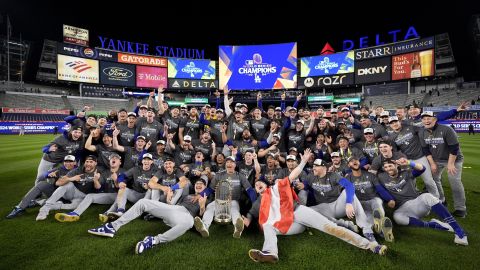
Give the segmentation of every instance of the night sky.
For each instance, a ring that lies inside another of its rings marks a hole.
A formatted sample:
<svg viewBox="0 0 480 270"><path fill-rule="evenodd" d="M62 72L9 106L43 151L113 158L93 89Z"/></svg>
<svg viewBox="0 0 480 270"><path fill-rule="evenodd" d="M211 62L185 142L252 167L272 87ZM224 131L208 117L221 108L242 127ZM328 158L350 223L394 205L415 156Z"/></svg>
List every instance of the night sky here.
<svg viewBox="0 0 480 270"><path fill-rule="evenodd" d="M388 32L394 30L401 30L399 35L402 40L409 26L414 26L420 36L425 37L447 32L450 36L459 72L467 80L480 80L480 72L474 70L474 49L468 26L471 15L480 13L480 2L459 0L453 2L454 6L447 6L437 1L397 1L357 1L361 4L348 4L344 1L330 1L337 4L327 4L320 1L304 4L300 1L292 1L295 5L279 6L278 1L271 3L269 7L259 5L260 1L229 1L227 5L239 5L229 9L220 7L221 12L214 12L212 6L197 6L207 1L196 1L191 4L184 1L170 1L170 5L161 0L150 4L145 1L130 1L138 5L119 5L119 1L97 4L104 1L69 1L69 7L65 6L66 1L2 1L0 13L4 16L9 14L13 29L13 35L18 37L21 31L23 38L34 42L33 67L37 66L43 38L62 41L62 25L66 24L88 29L90 33L90 41L92 46L100 46L98 35L118 39L165 46L205 49L205 58L218 59L218 45L242 45L276 43L298 41L298 57L318 55L326 42L330 43L336 51L341 51L343 39L351 39L358 45L360 37L367 36L373 46L376 34L380 34L381 41L392 42ZM0 33L5 34L6 25L2 23ZM394 9L387 10L386 5L399 5ZM372 10L380 8L386 10L379 13Z"/></svg>

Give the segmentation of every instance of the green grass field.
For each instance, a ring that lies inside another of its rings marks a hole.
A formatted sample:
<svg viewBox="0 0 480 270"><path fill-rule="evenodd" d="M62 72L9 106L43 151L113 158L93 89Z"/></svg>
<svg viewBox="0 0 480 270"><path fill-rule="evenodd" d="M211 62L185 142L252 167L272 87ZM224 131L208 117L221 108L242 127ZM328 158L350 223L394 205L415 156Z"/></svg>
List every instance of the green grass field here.
<svg viewBox="0 0 480 270"><path fill-rule="evenodd" d="M246 230L240 239L232 238L233 226L211 225L210 238L204 239L193 229L173 242L155 247L141 255L134 255L135 244L147 235L154 235L166 230L167 226L159 220L151 221L136 220L125 226L111 239L96 237L88 234L86 230L101 225L96 216L108 207L95 205L82 214L80 222L63 224L53 220L54 212L50 214L46 221L36 222L35 218L39 208L29 209L20 217L10 220L4 218L33 185L41 155L41 147L53 139L53 135L29 135L24 137L12 136L0 136L0 179L1 183L0 204L0 269L108 269L112 268L125 269L148 269L152 268L173 269L228 269L268 269L273 268L292 269L296 268L325 269L478 269L480 244L479 230L480 216L480 182L478 178L480 174L480 136L461 135L462 150L466 157L464 165L463 176L467 199L468 217L458 221L469 234L469 247L456 246L453 242L454 235L450 233L410 227L394 227L396 242L388 244L388 253L383 258L368 251L358 249L335 238L314 230L312 235L305 233L300 235L280 237L278 242L280 261L276 266L257 264L250 260L247 253L250 248L262 249L263 237L257 230ZM453 205L448 184L445 183L449 204Z"/></svg>

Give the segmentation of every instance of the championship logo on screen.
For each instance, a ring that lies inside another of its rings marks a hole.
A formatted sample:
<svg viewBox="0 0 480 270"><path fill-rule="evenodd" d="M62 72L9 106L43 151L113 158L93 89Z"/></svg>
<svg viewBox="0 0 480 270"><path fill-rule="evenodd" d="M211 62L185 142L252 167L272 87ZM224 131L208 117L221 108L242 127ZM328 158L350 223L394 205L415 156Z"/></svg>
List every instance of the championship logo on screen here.
<svg viewBox="0 0 480 270"><path fill-rule="evenodd" d="M339 67L337 66L339 66L337 62L330 62L330 59L327 57L325 57L324 60L319 62L315 67L315 69L319 70L323 70L325 74L329 74L330 73L329 70L334 69Z"/></svg>
<svg viewBox="0 0 480 270"><path fill-rule="evenodd" d="M182 72L190 74L190 77L195 78L195 74L199 74L203 73L203 70L200 68L196 67L194 62L190 62L190 63L183 68L182 67Z"/></svg>
<svg viewBox="0 0 480 270"><path fill-rule="evenodd" d="M262 78L259 76L266 76L270 74L273 74L277 72L277 67L272 65L273 64L266 63L262 63L262 58L261 54L257 53L253 54L253 55L252 59L246 60L244 65L238 69L238 73L244 75L251 76L249 77L254 77L254 82L259 84L262 83Z"/></svg>

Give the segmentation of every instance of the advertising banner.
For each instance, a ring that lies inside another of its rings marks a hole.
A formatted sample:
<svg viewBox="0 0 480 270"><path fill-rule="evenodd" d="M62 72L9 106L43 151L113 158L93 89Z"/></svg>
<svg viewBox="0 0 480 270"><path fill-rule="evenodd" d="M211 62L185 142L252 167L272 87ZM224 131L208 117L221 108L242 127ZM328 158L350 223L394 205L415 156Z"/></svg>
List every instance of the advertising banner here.
<svg viewBox="0 0 480 270"><path fill-rule="evenodd" d="M244 89L251 90L258 90L295 88L297 75L297 43L285 43L283 44L262 45L248 46L219 46L219 88L222 89L240 90Z"/></svg>
<svg viewBox="0 0 480 270"><path fill-rule="evenodd" d="M416 52L405 54L392 56L392 80L397 80L415 78L433 76L434 72L433 56L434 56L433 50L428 50L426 51Z"/></svg>
<svg viewBox="0 0 480 270"><path fill-rule="evenodd" d="M395 83L391 83L374 85L369 85L364 87L364 95L367 96L391 95L400 94L407 94L408 92L408 82L399 82Z"/></svg>
<svg viewBox="0 0 480 270"><path fill-rule="evenodd" d="M63 122L0 122L0 134L18 134L23 126L25 134L40 134L53 133L56 126L60 135L64 130L68 130L70 125Z"/></svg>
<svg viewBox="0 0 480 270"><path fill-rule="evenodd" d="M99 64L97 60L94 60L62 55L57 55L57 79L59 80L79 82L94 83L99 83Z"/></svg>
<svg viewBox="0 0 480 270"><path fill-rule="evenodd" d="M123 64L119 63L100 61L100 83L103 84L113 85L128 86L135 87L135 80L136 76L135 75L136 70L134 65Z"/></svg>
<svg viewBox="0 0 480 270"><path fill-rule="evenodd" d="M167 88L167 68L162 68L142 66L136 66L136 83L137 87L156 88L160 87Z"/></svg>
<svg viewBox="0 0 480 270"><path fill-rule="evenodd" d="M434 48L435 44L434 41L434 37L427 37L429 38L417 39L403 42L395 43L393 45L393 55L400 54L417 51L425 50Z"/></svg>
<svg viewBox="0 0 480 270"><path fill-rule="evenodd" d="M302 87L308 88L315 87L324 88L330 87L350 85L354 84L354 77L353 73L349 73L347 74L343 74L327 76L318 77L314 77L300 78L299 83L299 88L304 88Z"/></svg>
<svg viewBox="0 0 480 270"><path fill-rule="evenodd" d="M215 61L207 60L181 59L177 58L168 58L168 78L191 79L209 79L214 80L216 72Z"/></svg>
<svg viewBox="0 0 480 270"><path fill-rule="evenodd" d="M207 104L208 102L208 98L185 98L184 102L188 104Z"/></svg>
<svg viewBox="0 0 480 270"><path fill-rule="evenodd" d="M347 52L343 52L321 56L305 57L301 59L301 68L300 66L301 77L318 76L331 75L347 73L354 73L354 51L349 51Z"/></svg>
<svg viewBox="0 0 480 270"><path fill-rule="evenodd" d="M363 60L377 58L388 56L392 55L393 51L393 49L392 45L386 45L384 46L380 46L367 48L363 49L355 50L355 60Z"/></svg>
<svg viewBox="0 0 480 270"><path fill-rule="evenodd" d="M355 84L362 84L369 83L390 81L391 75L391 61L390 57L386 57L382 58L378 58L369 60L360 61L356 61L355 66Z"/></svg>
<svg viewBox="0 0 480 270"><path fill-rule="evenodd" d="M480 120L461 120L449 119L451 120L439 121L439 125L440 124L451 126L453 124L455 131L459 133L464 133L469 131L469 125L473 126L475 132L480 132Z"/></svg>
<svg viewBox="0 0 480 270"><path fill-rule="evenodd" d="M84 29L72 26L67 25L63 25L63 36L64 42L82 45L84 46L88 46L89 44L89 31L86 29Z"/></svg>
<svg viewBox="0 0 480 270"><path fill-rule="evenodd" d="M69 115L70 110L52 109L38 109L20 108L16 108L2 107L2 113L18 113L37 114L60 114Z"/></svg>
<svg viewBox="0 0 480 270"><path fill-rule="evenodd" d="M312 102L325 101L332 101L334 100L334 96L308 96L307 99L308 102Z"/></svg>
<svg viewBox="0 0 480 270"><path fill-rule="evenodd" d="M147 66L166 67L167 67L168 63L167 59L165 58L153 57L149 56L137 55L121 53L118 53L118 62L130 64L134 64Z"/></svg>
<svg viewBox="0 0 480 270"><path fill-rule="evenodd" d="M58 54L73 56L83 58L103 60L116 62L118 58L117 57L117 53L115 52L93 48L76 45L64 43L58 43L57 50Z"/></svg>
<svg viewBox="0 0 480 270"><path fill-rule="evenodd" d="M168 88L173 88L194 89L210 89L217 88L218 84L217 81L213 80L195 80L175 79L168 79Z"/></svg>

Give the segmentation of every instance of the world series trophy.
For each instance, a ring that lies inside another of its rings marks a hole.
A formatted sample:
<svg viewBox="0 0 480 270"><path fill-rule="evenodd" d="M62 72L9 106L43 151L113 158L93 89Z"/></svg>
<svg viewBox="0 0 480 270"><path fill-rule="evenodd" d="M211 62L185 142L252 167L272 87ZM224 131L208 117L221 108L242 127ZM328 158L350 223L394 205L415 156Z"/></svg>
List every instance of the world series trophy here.
<svg viewBox="0 0 480 270"><path fill-rule="evenodd" d="M227 179L221 180L217 183L215 191L215 215L214 219L216 223L223 224L228 224L232 221L231 212L231 206L232 188L231 179L229 176Z"/></svg>

